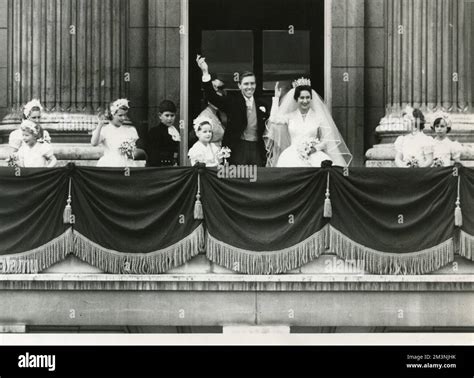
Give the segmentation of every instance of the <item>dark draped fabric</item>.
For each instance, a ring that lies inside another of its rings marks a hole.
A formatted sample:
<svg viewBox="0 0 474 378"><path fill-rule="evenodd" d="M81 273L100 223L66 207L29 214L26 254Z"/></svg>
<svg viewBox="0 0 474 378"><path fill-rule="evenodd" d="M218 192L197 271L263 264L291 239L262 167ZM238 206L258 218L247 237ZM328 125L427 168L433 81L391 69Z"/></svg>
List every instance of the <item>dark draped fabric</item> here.
<svg viewBox="0 0 474 378"><path fill-rule="evenodd" d="M67 166L53 169L22 169L17 177L13 168L0 168L0 273L26 273L42 270L63 259L71 253L106 272L117 273L161 273L183 264L204 249L209 259L234 271L252 274L270 274L288 272L305 264L325 253L332 253L372 273L383 274L422 274L434 271L454 260L455 245L462 256L473 261L474 241L474 170L466 168L405 169L353 168L347 171L335 167L327 169L299 168L290 169L264 168L236 171L231 168L134 168L129 170ZM65 207L70 182L73 217L66 217ZM200 219L199 192L205 221ZM33 263L20 266L21 260Z"/></svg>
<svg viewBox="0 0 474 378"><path fill-rule="evenodd" d="M462 223L460 235L460 245L459 254L464 257L474 262L474 170L463 167L460 170L460 206L462 210Z"/></svg>
<svg viewBox="0 0 474 378"><path fill-rule="evenodd" d="M13 168L0 168L0 273L28 273L42 270L63 259L70 251L71 232L70 227L63 224L63 212L67 197L68 173L67 168L53 169L33 169L23 168L17 171Z"/></svg>
<svg viewBox="0 0 474 378"><path fill-rule="evenodd" d="M255 274L284 272L298 267L319 256L324 250L325 237L324 220L322 215L326 177L325 171L312 169L298 168L293 169L259 168L255 182L251 182L249 178L224 178L219 176L233 176L231 171L219 173L216 169L204 169L201 178L201 188L205 222L207 229L207 256L213 261L236 271Z"/></svg>
<svg viewBox="0 0 474 378"><path fill-rule="evenodd" d="M72 189L76 254L82 259L108 272L123 273L159 273L183 264L198 253L203 247L203 235L202 221L194 219L193 214L198 172L196 168L141 168L131 169L128 176L126 170L113 168L94 168L78 167L75 172Z"/></svg>
<svg viewBox="0 0 474 378"><path fill-rule="evenodd" d="M345 259L355 259L369 271L379 273L397 273L398 269L405 273L422 273L438 269L453 259L454 208L457 188L457 177L452 176L452 167L434 169L368 168L352 168L346 172L346 177L341 169L332 169L330 187L333 215L330 221L331 249L339 256Z"/></svg>

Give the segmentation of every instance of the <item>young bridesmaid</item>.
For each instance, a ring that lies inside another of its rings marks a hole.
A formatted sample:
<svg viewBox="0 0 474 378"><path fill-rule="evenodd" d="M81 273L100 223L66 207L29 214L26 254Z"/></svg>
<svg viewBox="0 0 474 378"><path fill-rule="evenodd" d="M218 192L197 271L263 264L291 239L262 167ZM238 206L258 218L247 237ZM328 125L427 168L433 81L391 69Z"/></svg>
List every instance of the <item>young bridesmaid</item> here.
<svg viewBox="0 0 474 378"><path fill-rule="evenodd" d="M460 163L460 158L462 150L461 144L450 139L447 135L451 130L451 122L448 115L443 113L438 117L436 118L431 127L435 133L433 153L434 160L432 166L450 166L456 163Z"/></svg>
<svg viewBox="0 0 474 378"><path fill-rule="evenodd" d="M411 129L410 133L398 137L394 143L396 152L395 163L396 166L401 168L416 167L430 167L433 161L433 139L429 136L423 133L425 122L424 114L418 109L414 109L408 106L403 113L404 119Z"/></svg>
<svg viewBox="0 0 474 378"><path fill-rule="evenodd" d="M111 104L107 116L109 123L106 124L100 121L98 126L93 132L91 140L91 145L96 146L103 143L104 149L104 153L97 163L97 167L131 167L135 166L134 159L134 154L138 138L138 134L134 126L124 124L127 119L127 114L129 110L129 101L126 99L118 99Z"/></svg>
<svg viewBox="0 0 474 378"><path fill-rule="evenodd" d="M41 115L43 108L39 100L37 99L33 99L24 105L22 116L24 120L28 120L32 121L38 125L39 129L39 142L45 142L50 143L51 139L48 131L42 129L40 125ZM13 150L13 152L17 152L20 147L21 147L23 139L22 133L21 126L16 130L12 131L9 136L9 145Z"/></svg>
<svg viewBox="0 0 474 378"><path fill-rule="evenodd" d="M216 143L211 143L213 134L212 131L211 120L203 117L198 117L194 122L194 129L197 136L198 140L188 152L188 156L193 166L197 163L204 163L208 167L215 167L220 164L217 156L219 149Z"/></svg>
<svg viewBox="0 0 474 378"><path fill-rule="evenodd" d="M24 120L21 125L22 137L22 144L18 151L18 156L19 166L24 167L46 167L50 168L56 166L57 160L53 153L53 150L51 144L44 142L39 142L40 136L40 127L32 121L28 120Z"/></svg>

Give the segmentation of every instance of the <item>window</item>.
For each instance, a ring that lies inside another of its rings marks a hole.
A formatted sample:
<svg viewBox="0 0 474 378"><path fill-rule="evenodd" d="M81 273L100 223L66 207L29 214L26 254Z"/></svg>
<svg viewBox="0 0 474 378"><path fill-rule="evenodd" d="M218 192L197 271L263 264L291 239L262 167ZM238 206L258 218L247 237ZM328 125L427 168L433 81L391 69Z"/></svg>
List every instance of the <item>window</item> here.
<svg viewBox="0 0 474 378"><path fill-rule="evenodd" d="M237 85L234 74L244 71L253 71L253 55L254 49L253 32L245 30L218 30L214 31L202 31L202 52L210 66L210 70L223 80L228 88L233 89L237 89Z"/></svg>
<svg viewBox="0 0 474 378"><path fill-rule="evenodd" d="M262 31L240 30L203 30L202 35L202 52L209 62L211 71L224 81L229 89L237 89L235 73L240 73L244 71L253 71L262 79L258 86L264 90L273 91L275 82L279 81L282 87L290 88L293 80L302 76L310 77L310 31L295 30L291 35L287 30L266 30ZM261 41L260 48L256 48L257 41Z"/></svg>
<svg viewBox="0 0 474 378"><path fill-rule="evenodd" d="M295 31L293 35L286 31L263 31L263 90L274 90L275 82L279 81L281 86L291 88L292 81L302 76L310 78L310 40L309 31Z"/></svg>

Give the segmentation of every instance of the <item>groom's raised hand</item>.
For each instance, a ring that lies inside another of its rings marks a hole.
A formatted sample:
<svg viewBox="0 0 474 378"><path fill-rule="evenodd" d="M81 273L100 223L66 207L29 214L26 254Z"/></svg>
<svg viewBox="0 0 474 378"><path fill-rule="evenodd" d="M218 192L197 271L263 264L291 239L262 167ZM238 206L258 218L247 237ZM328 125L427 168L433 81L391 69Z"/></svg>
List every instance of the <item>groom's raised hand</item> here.
<svg viewBox="0 0 474 378"><path fill-rule="evenodd" d="M199 55L197 55L196 61L198 66L201 70L203 74L208 74L208 65L206 61L205 62L205 57L203 57Z"/></svg>

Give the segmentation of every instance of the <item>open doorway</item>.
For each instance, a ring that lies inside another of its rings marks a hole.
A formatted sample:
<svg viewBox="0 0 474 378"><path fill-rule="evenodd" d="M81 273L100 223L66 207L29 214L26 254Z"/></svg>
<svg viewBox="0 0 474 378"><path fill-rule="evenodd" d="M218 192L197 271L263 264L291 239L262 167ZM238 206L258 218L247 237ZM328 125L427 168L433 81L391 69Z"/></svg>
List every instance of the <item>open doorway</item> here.
<svg viewBox="0 0 474 378"><path fill-rule="evenodd" d="M315 90L324 98L324 65L325 59L324 18L325 0L241 0L237 1L219 0L189 0L189 117L191 121L202 109L201 74L195 63L196 53L206 56L211 71L224 82L228 95L238 94L235 72L253 71L257 79L257 95L268 99L270 105L275 82L279 81L286 89L290 90L292 81L302 76L309 77Z"/></svg>

